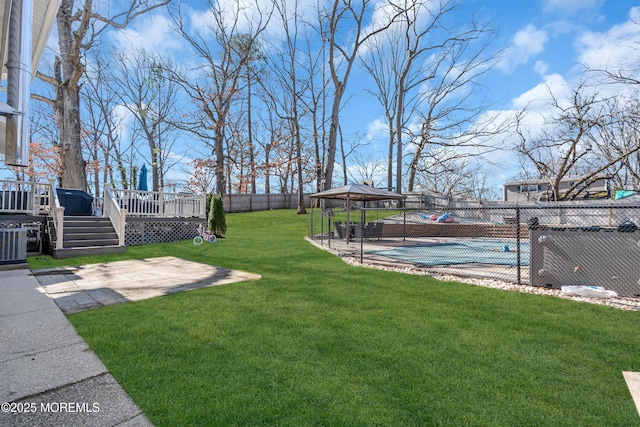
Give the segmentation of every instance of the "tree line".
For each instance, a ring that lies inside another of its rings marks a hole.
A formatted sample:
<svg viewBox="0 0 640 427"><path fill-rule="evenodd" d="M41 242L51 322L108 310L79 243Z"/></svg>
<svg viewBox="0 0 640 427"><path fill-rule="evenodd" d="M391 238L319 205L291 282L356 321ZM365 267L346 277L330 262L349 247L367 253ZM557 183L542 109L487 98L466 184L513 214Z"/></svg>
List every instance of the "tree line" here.
<svg viewBox="0 0 640 427"><path fill-rule="evenodd" d="M166 174L190 158L191 173L186 186L192 191L220 194L270 192L299 192L299 211L303 211L303 190L321 191L352 180L356 176L367 179L386 176L376 184L399 192L429 190L452 196L493 197L479 159L505 147L522 161L520 178L547 178L557 200L570 195L558 193L560 178L576 174L585 178L572 189L579 191L602 174L610 175L621 188L640 189L640 148L636 69L586 70L586 79L574 88L570 101L552 98L541 127L532 128L526 118L532 114L529 107L506 114L492 114L493 105L483 97L482 79L505 54L496 44L497 33L490 25L469 15L460 23L462 0L417 1L327 0L309 8L298 1L282 0L238 2L209 1L196 27L189 5L171 0L133 0L118 10L119 3L62 0L57 19L59 49L50 65L36 73L42 84L34 97L42 103L34 106L32 155L43 157L33 164L47 164L46 174L56 173L61 187L85 189L99 196L103 182L121 188L135 188L139 165L149 163L153 190L170 185ZM146 49L118 50L106 36L145 14L166 10L172 33L186 46L180 64L165 53ZM351 97L369 95L383 114L388 140L384 159L361 148L367 143L366 136L342 137L342 110ZM355 69L366 72L373 84L364 95L350 90ZM631 88L623 98L598 92L602 82Z"/></svg>

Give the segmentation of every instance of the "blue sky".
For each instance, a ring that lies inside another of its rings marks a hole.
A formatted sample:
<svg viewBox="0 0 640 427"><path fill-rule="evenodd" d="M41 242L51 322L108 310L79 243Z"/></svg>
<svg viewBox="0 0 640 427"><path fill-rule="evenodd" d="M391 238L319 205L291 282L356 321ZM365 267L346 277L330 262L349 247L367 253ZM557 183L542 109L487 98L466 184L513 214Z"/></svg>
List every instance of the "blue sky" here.
<svg viewBox="0 0 640 427"><path fill-rule="evenodd" d="M497 113L508 114L527 105L533 106L528 118L533 126L541 120L538 114L543 114L547 107L544 101L549 99L549 88L561 99L568 94L571 85L585 77L584 64L598 69L614 66L622 62L640 68L640 26L632 22L640 23L640 2L624 0L465 0L460 13L475 12L482 18L488 19L497 30L499 35L496 45L506 49L503 58L494 69L484 77L482 82L487 88L485 95ZM519 167L512 152L491 153L491 159L499 165L490 168L493 187L500 190L503 183L513 178L518 173ZM347 106L344 116L354 119L354 128L361 130L380 118L380 113L364 98L358 102L354 101L354 112L351 116ZM386 146L386 142L374 145L383 151Z"/></svg>
<svg viewBox="0 0 640 427"><path fill-rule="evenodd" d="M640 2L628 0L463 0L456 19L465 22L472 13L481 19L491 22L498 32L495 48L505 48L505 54L499 64L482 79L487 89L484 95L496 114L509 114L525 105L534 105L530 119L533 125L541 120L534 115L544 113L544 100L548 98L548 87L560 98L567 94L571 86L584 76L584 63L597 69L621 63L633 64L640 69L640 36L638 31L640 20ZM349 81L347 103L344 107L341 120L345 138L366 134L371 138L365 150L383 158L386 154L385 130L381 128L382 110L364 90L370 81L362 71L356 71ZM115 30L110 33L111 41L123 49L144 47L158 50L181 61L190 61L184 54L187 50L183 41L171 31L166 13L155 12L150 16L138 19L126 30ZM499 166L492 169L492 183L497 189L518 172L511 152L492 153L492 158ZM174 169L170 174L174 179L183 180L188 177L188 170L184 167ZM188 1L194 9L194 19L203 14L204 1ZM299 0L300 8L311 12L317 0ZM56 44L54 29L49 45L54 49ZM217 0L222 2L249 1L245 0ZM266 3L270 0L257 0Z"/></svg>
<svg viewBox="0 0 640 427"><path fill-rule="evenodd" d="M506 107L517 97L540 84L545 83L549 75L557 74L570 81L583 74L581 64L589 53L601 46L613 46L616 35L615 27L623 25L628 21L632 7L640 6L639 2L628 0L540 0L534 1L510 0L473 0L474 4L482 5L495 20L502 42L508 48L508 55L505 60L492 75L492 79L487 83ZM625 36L620 44L628 42ZM635 42L640 42L640 38L636 38Z"/></svg>

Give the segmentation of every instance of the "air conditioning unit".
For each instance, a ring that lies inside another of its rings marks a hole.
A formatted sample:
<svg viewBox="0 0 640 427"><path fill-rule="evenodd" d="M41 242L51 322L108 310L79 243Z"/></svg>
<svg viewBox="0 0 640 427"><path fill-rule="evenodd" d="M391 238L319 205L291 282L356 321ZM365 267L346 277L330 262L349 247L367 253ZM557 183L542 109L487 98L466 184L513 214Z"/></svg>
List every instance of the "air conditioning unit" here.
<svg viewBox="0 0 640 427"><path fill-rule="evenodd" d="M9 264L26 262L27 250L27 229L19 228L0 228L0 264Z"/></svg>

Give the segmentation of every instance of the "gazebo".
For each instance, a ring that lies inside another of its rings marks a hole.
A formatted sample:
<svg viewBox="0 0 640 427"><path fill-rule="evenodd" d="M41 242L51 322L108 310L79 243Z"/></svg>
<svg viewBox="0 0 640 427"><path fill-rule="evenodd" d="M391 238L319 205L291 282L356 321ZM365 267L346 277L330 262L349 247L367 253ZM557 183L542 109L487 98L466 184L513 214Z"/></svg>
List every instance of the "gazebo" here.
<svg viewBox="0 0 640 427"><path fill-rule="evenodd" d="M350 205L351 201L360 201L364 202L371 201L394 200L403 200L407 196L400 194L363 184L349 184L344 186L328 190L311 195L310 198L325 199L342 199L346 201L346 205L347 225L350 221L349 217L350 209ZM349 233L346 233L346 241L349 242Z"/></svg>

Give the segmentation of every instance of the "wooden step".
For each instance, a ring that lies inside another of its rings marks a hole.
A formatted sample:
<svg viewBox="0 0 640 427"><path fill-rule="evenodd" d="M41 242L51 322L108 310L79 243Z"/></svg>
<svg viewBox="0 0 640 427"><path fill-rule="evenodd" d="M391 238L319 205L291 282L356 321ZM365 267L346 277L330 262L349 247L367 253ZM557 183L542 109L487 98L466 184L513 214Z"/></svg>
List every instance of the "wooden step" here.
<svg viewBox="0 0 640 427"><path fill-rule="evenodd" d="M54 258L61 259L83 256L103 255L120 254L126 252L126 246L113 245L111 246L101 246L79 247L59 249L54 249Z"/></svg>
<svg viewBox="0 0 640 427"><path fill-rule="evenodd" d="M64 249L54 249L54 257L57 258L66 258L91 255L100 255L124 253L126 250L126 246L120 246L118 237L113 227L109 218L104 217L82 216L68 216L64 218L63 241ZM54 248L57 235L50 236Z"/></svg>
<svg viewBox="0 0 640 427"><path fill-rule="evenodd" d="M64 239L64 246L69 248L82 247L88 247L109 246L118 245L119 241L118 237L114 238L107 238L95 237L90 239L86 239L70 240Z"/></svg>

